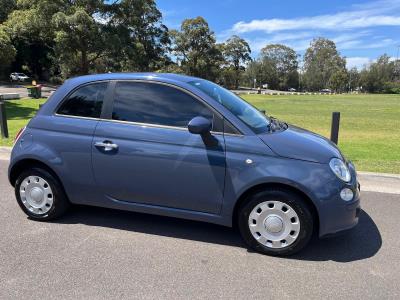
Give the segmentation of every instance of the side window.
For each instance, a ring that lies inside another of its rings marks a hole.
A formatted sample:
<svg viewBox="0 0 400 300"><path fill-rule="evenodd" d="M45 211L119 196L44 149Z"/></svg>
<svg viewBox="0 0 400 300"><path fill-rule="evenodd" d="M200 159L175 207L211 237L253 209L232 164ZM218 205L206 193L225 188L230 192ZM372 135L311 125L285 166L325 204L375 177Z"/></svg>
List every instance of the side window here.
<svg viewBox="0 0 400 300"><path fill-rule="evenodd" d="M118 82L115 89L114 104L112 116L113 120L118 120L169 126L182 127L186 127L190 120L197 116L202 116L213 121L213 113L205 104L186 93L178 89L168 86L154 83L132 82Z"/></svg>
<svg viewBox="0 0 400 300"><path fill-rule="evenodd" d="M99 118L101 113L103 103L105 94L108 84L107 82L103 82L99 83L95 83L83 86L71 94L66 101L65 101L57 112L58 114L76 116L84 117Z"/></svg>

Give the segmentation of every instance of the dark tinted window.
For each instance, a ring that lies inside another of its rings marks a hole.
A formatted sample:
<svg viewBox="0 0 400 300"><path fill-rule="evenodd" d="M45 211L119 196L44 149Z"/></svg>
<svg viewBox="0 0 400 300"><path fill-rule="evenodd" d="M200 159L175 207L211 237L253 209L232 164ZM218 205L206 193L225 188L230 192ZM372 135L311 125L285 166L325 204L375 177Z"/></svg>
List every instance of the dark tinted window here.
<svg viewBox="0 0 400 300"><path fill-rule="evenodd" d="M213 121L213 114L207 106L188 94L178 89L168 86L160 84L136 82L119 82L116 86L114 106L112 118L118 120L178 127L186 127L190 120L197 116L203 116Z"/></svg>
<svg viewBox="0 0 400 300"><path fill-rule="evenodd" d="M58 111L58 114L86 117L99 118L101 113L104 97L107 87L106 81L101 83L97 83L84 86L80 88L71 94L67 100L63 103L61 107Z"/></svg>

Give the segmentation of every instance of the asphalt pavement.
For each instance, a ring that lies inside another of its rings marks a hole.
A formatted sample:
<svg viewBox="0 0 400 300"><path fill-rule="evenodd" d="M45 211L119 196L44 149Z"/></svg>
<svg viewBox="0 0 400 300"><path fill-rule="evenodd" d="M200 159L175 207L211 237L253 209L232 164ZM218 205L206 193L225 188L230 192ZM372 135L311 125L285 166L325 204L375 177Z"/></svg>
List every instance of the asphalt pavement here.
<svg viewBox="0 0 400 300"><path fill-rule="evenodd" d="M12 83L14 84L8 83L3 82L1 83L0 84L0 94L5 93L17 93L21 96L19 97L22 98L28 97L28 92L26 87L25 86L30 84L28 83ZM54 87L46 86L42 86L42 96L45 97L49 97L49 96L55 89Z"/></svg>
<svg viewBox="0 0 400 300"><path fill-rule="evenodd" d="M215 225L164 217L89 207L75 207L67 216L50 223L32 221L25 216L16 203L13 190L6 178L8 161L0 159L0 299L156 299L267 299L275 297L297 299L301 298L314 299L400 299L400 235L398 229L400 210L400 195L362 191L362 209L359 225L346 235L323 240L314 239L309 246L298 255L287 258L268 257L248 250L235 230Z"/></svg>

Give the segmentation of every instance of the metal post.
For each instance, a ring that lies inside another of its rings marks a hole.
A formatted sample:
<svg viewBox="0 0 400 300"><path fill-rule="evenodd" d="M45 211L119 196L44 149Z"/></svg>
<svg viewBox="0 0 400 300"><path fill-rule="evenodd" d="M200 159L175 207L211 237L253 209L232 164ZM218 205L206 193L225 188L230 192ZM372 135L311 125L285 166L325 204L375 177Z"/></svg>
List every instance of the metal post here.
<svg viewBox="0 0 400 300"><path fill-rule="evenodd" d="M0 123L1 134L2 138L7 138L9 137L8 130L6 112L6 105L4 101L1 101L3 99L0 99Z"/></svg>
<svg viewBox="0 0 400 300"><path fill-rule="evenodd" d="M331 133L331 138L330 138L333 143L338 144L339 129L340 121L340 112L333 112L332 115Z"/></svg>

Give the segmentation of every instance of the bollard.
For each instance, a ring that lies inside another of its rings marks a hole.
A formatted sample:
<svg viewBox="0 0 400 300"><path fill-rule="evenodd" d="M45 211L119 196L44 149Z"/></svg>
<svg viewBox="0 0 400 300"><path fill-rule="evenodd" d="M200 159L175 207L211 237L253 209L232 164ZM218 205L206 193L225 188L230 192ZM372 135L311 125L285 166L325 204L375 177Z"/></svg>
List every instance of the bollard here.
<svg viewBox="0 0 400 300"><path fill-rule="evenodd" d="M0 124L1 134L2 138L7 138L9 137L8 130L6 112L6 106L5 102L0 100Z"/></svg>
<svg viewBox="0 0 400 300"><path fill-rule="evenodd" d="M330 138L333 143L338 144L339 129L340 121L340 112L333 112L332 115L331 133L331 138Z"/></svg>

